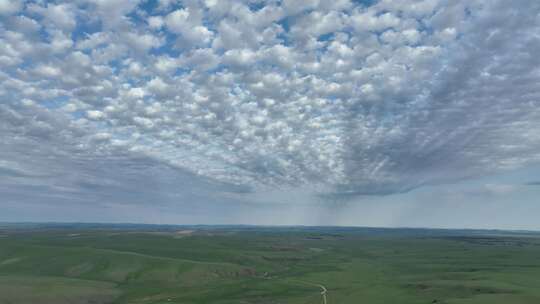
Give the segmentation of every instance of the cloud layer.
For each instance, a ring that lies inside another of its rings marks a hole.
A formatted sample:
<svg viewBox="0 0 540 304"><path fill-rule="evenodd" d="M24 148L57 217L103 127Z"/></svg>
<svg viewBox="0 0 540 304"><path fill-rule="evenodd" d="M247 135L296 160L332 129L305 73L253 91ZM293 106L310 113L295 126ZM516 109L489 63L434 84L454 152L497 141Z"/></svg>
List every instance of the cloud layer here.
<svg viewBox="0 0 540 304"><path fill-rule="evenodd" d="M144 1L118 0L31 2L0 0L0 192L13 201L28 199L72 200L110 202L208 201L215 202L242 199L243 194L274 189L308 188L326 198L404 192L424 185L445 183L540 163L540 1L460 1L424 0L363 2L343 0L329 1L224 1Z"/></svg>

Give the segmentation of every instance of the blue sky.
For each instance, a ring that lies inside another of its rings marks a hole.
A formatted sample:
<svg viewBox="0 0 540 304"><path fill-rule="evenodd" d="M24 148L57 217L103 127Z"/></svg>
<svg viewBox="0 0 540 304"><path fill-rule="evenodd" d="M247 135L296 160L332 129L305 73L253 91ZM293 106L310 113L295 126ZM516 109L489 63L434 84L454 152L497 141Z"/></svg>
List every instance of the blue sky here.
<svg viewBox="0 0 540 304"><path fill-rule="evenodd" d="M297 1L226 1L120 0L34 1L0 0L0 221L90 221L229 224L227 223L448 227L540 229L538 200L540 175L540 49L540 4L536 1L445 1L441 0L375 1Z"/></svg>

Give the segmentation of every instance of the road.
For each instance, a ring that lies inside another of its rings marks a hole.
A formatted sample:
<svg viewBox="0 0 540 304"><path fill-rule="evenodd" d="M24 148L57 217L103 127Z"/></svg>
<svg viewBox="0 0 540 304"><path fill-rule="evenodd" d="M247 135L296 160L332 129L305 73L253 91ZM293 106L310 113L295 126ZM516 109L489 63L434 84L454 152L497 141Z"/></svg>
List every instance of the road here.
<svg viewBox="0 0 540 304"><path fill-rule="evenodd" d="M321 295L323 300L323 304L327 304L327 298L326 296L327 290L325 286L320 284L315 284L318 285L321 289Z"/></svg>
<svg viewBox="0 0 540 304"><path fill-rule="evenodd" d="M322 298L323 304L327 304L327 289L324 285L316 283L314 283L298 280L290 280L292 281L308 285L320 287L321 291L320 293Z"/></svg>

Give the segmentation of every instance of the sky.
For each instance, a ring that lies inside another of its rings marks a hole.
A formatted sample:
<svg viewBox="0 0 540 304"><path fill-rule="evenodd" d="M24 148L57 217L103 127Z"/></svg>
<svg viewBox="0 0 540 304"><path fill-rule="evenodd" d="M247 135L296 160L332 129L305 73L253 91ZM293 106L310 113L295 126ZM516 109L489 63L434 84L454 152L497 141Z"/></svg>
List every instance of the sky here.
<svg viewBox="0 0 540 304"><path fill-rule="evenodd" d="M407 227L540 229L540 1L408 0L399 1L237 0L102 0L38 1L0 0L0 221L124 222L190 224L332 225Z"/></svg>

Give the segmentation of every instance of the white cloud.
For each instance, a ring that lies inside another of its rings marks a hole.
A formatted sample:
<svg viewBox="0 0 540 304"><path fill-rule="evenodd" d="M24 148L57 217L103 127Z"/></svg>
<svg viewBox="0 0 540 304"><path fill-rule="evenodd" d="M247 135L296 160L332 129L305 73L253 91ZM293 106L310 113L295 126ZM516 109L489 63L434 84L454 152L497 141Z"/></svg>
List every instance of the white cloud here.
<svg viewBox="0 0 540 304"><path fill-rule="evenodd" d="M100 16L100 20L107 29L112 29L126 23L127 19L126 14L130 13L136 7L140 0L93 0L92 3L96 5L96 13Z"/></svg>
<svg viewBox="0 0 540 304"><path fill-rule="evenodd" d="M126 34L127 39L130 45L136 49L141 52L145 52L153 48L158 48L163 44L163 40L151 34L143 34L131 32Z"/></svg>
<svg viewBox="0 0 540 304"><path fill-rule="evenodd" d="M88 118L94 120L100 120L104 118L105 116L105 114L103 112L95 110L90 110L86 112Z"/></svg>
<svg viewBox="0 0 540 304"><path fill-rule="evenodd" d="M164 55L165 56L160 56L156 58L154 65L157 71L161 73L170 73L177 69L179 65L178 59L174 58Z"/></svg>
<svg viewBox="0 0 540 304"><path fill-rule="evenodd" d="M34 19L24 16L17 16L13 19L14 26L17 31L28 34L36 33L41 27L41 25Z"/></svg>
<svg viewBox="0 0 540 304"><path fill-rule="evenodd" d="M39 76L51 78L57 77L61 75L61 70L57 67L50 65L41 65L37 67L36 66L35 71Z"/></svg>
<svg viewBox="0 0 540 304"><path fill-rule="evenodd" d="M248 49L242 49L238 50L237 49L233 50L228 50L223 56L223 61L224 63L232 66L245 67L255 63L257 55L258 54Z"/></svg>
<svg viewBox="0 0 540 304"><path fill-rule="evenodd" d="M15 13L22 9L23 5L23 2L18 0L0 0L0 15L10 15Z"/></svg>
<svg viewBox="0 0 540 304"><path fill-rule="evenodd" d="M51 39L50 45L52 52L57 53L63 52L67 50L73 46L73 42L69 36L60 31L53 31L51 34L52 38Z"/></svg>
<svg viewBox="0 0 540 304"><path fill-rule="evenodd" d="M283 8L285 11L287 15L294 15L307 10L316 8L319 4L320 0L284 0L283 3Z"/></svg>
<svg viewBox="0 0 540 304"><path fill-rule="evenodd" d="M59 28L67 31L71 30L76 26L75 14L73 11L73 7L67 4L61 4L55 5L49 2L45 8L36 7L36 11L43 15L47 21L53 24Z"/></svg>
<svg viewBox="0 0 540 304"><path fill-rule="evenodd" d="M155 94L160 95L164 95L169 94L171 93L171 89L170 85L163 81L160 77L156 77L149 81L146 86L148 90L149 91Z"/></svg>
<svg viewBox="0 0 540 304"><path fill-rule="evenodd" d="M214 33L201 24L200 12L187 8L183 9L179 9L166 16L165 23L171 32L181 35L185 42L196 45L204 45L210 43Z"/></svg>
<svg viewBox="0 0 540 304"><path fill-rule="evenodd" d="M359 32L366 31L381 31L389 28L393 28L398 27L401 21L399 18L392 13L389 12L383 13L380 15L376 15L376 12L372 10L366 11L359 11L351 16L350 19L351 23L355 30Z"/></svg>
<svg viewBox="0 0 540 304"><path fill-rule="evenodd" d="M153 127L154 126L154 122L151 119L143 117L134 117L133 119L136 124L143 127L144 128L148 129Z"/></svg>
<svg viewBox="0 0 540 304"><path fill-rule="evenodd" d="M184 58L183 63L187 65L195 70L206 70L214 68L219 64L220 60L219 56L215 54L211 48L207 48L203 49L197 49L189 54Z"/></svg>
<svg viewBox="0 0 540 304"><path fill-rule="evenodd" d="M393 30L389 30L384 32L381 36L381 40L389 44L394 46L401 45L409 45L418 43L421 38L421 34L415 29L408 29L401 32L397 32Z"/></svg>
<svg viewBox="0 0 540 304"><path fill-rule="evenodd" d="M310 36L308 35L318 36L326 34L335 32L340 30L345 26L342 13L336 11L332 11L327 13L316 11L314 11L302 18L293 26L291 30L291 34L297 36Z"/></svg>
<svg viewBox="0 0 540 304"><path fill-rule="evenodd" d="M148 24L150 28L155 29L160 29L163 27L164 23L163 17L159 16L153 16L148 18Z"/></svg>
<svg viewBox="0 0 540 304"><path fill-rule="evenodd" d="M173 32L177 33L181 33L185 31L188 31L190 27L194 24L194 20L190 20L190 13L189 9L179 9L167 15L166 20L167 27Z"/></svg>
<svg viewBox="0 0 540 304"><path fill-rule="evenodd" d="M425 184L442 183L540 162L538 131L540 119L538 77L538 3L530 1L526 7L502 1L479 4L466 1L408 1L381 1L370 6L348 1L291 1L262 3L256 9L240 2L187 1L181 9L163 0L156 9L147 11L135 1L60 2L19 6L3 19L0 29L0 135L11 141L0 150L13 161L24 157L42 159L39 153L18 155L21 150L46 143L56 136L59 156L85 152L91 160L134 153L153 159L153 165L169 166L201 181L223 185L222 191L236 187L255 189L309 185L330 193L329 197L349 197L358 194L385 194L406 191ZM7 2L0 2L4 13ZM59 162L58 171L66 170Z"/></svg>

